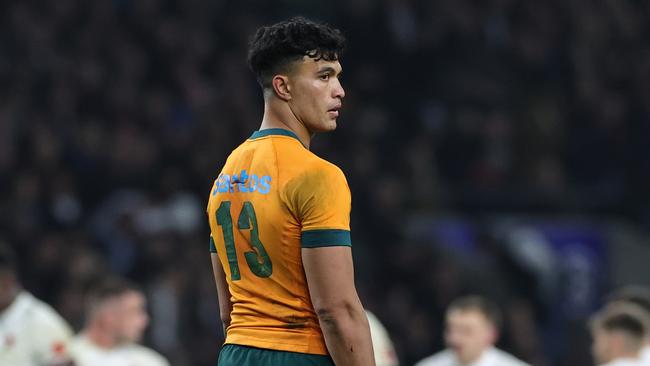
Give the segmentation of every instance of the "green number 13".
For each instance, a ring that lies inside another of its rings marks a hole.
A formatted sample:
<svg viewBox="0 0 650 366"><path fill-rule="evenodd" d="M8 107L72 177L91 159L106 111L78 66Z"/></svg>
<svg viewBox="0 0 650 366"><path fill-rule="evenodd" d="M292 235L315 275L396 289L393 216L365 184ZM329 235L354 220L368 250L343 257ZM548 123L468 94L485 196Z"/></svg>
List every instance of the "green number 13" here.
<svg viewBox="0 0 650 366"><path fill-rule="evenodd" d="M239 230L250 230L250 243L253 250L244 253L248 265L250 269L256 276L264 278L269 277L272 273L272 263L268 254L259 238L258 226L255 211L251 202L245 200L237 222L237 226ZM233 222L231 214L231 201L222 201L216 213L217 223L222 229L226 251L226 255L228 260L232 281L241 280L241 275L237 259L237 255L233 233Z"/></svg>

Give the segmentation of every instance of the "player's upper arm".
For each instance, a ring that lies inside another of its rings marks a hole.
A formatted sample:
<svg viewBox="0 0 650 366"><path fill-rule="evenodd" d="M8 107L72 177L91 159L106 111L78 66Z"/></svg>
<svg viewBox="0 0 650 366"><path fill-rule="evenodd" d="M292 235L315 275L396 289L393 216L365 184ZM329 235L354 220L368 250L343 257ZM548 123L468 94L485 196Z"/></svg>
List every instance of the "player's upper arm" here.
<svg viewBox="0 0 650 366"><path fill-rule="evenodd" d="M68 347L72 337L72 331L69 325L52 309L45 307L32 318L34 332L32 341L37 349L37 357L43 365L65 365L70 359L69 351Z"/></svg>
<svg viewBox="0 0 650 366"><path fill-rule="evenodd" d="M311 299L314 309L319 316L324 315L328 316L337 311L348 311L360 305L354 284L354 275L351 248L347 246L328 246L316 248L302 248L302 259Z"/></svg>
<svg viewBox="0 0 650 366"><path fill-rule="evenodd" d="M230 313L232 310L231 296L228 287L228 285L225 274L216 250L212 237L210 237L210 244L211 260L213 269L213 273L217 290L219 305L221 319L224 324L224 328L228 326L230 322Z"/></svg>

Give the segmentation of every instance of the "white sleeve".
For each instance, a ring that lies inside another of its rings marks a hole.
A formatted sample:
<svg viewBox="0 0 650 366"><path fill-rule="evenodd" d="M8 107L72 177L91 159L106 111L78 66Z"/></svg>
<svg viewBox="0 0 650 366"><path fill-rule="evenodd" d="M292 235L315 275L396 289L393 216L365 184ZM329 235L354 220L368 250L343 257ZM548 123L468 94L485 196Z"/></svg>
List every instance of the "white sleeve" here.
<svg viewBox="0 0 650 366"><path fill-rule="evenodd" d="M647 345L642 349L641 354L641 359L644 364L650 365L650 345Z"/></svg>
<svg viewBox="0 0 650 366"><path fill-rule="evenodd" d="M30 332L35 350L37 365L50 366L66 365L70 361L69 348L70 341L72 337L72 332L68 324L48 306L39 307L32 320L32 326Z"/></svg>
<svg viewBox="0 0 650 366"><path fill-rule="evenodd" d="M366 313L368 318L374 352L376 364L378 366L398 366L398 361L394 347L387 331L375 315L366 310Z"/></svg>

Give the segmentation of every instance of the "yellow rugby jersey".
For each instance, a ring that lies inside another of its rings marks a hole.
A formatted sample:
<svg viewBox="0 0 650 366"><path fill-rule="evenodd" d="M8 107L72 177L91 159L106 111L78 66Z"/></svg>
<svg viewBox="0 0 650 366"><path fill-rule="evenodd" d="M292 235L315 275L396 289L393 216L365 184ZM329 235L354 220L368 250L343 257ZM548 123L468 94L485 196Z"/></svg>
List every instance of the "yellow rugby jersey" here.
<svg viewBox="0 0 650 366"><path fill-rule="evenodd" d="M226 275L233 305L225 343L312 354L328 354L325 343L310 297L301 258L301 247L351 246L349 226L351 203L350 191L343 173L338 167L318 157L305 148L294 133L283 129L265 129L255 133L232 152L211 190L207 210L211 232L211 250L217 253Z"/></svg>

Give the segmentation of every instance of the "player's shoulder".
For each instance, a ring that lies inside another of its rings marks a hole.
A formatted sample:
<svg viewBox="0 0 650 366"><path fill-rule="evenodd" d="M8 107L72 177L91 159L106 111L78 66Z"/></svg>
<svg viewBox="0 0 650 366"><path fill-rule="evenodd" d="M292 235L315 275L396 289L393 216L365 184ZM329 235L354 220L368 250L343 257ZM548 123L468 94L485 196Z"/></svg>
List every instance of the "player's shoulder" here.
<svg viewBox="0 0 650 366"><path fill-rule="evenodd" d="M96 348L83 332L77 334L71 338L70 343L71 347L80 348Z"/></svg>
<svg viewBox="0 0 650 366"><path fill-rule="evenodd" d="M602 365L603 366L647 366L649 365L643 361L645 360L634 360L626 358L627 359L616 359L607 363Z"/></svg>
<svg viewBox="0 0 650 366"><path fill-rule="evenodd" d="M454 366L454 357L451 351L446 349L446 350L441 351L425 358L416 363L415 366Z"/></svg>
<svg viewBox="0 0 650 366"><path fill-rule="evenodd" d="M340 168L324 159L313 155L315 157L308 161L306 160L301 164L294 168L290 169L284 169L280 174L283 178L285 192L304 193L308 196L316 195L320 192L326 196L332 192L337 192L337 194L346 194L349 190L348 184L345 176L343 172Z"/></svg>
<svg viewBox="0 0 650 366"><path fill-rule="evenodd" d="M168 366L170 365L167 359L159 353L154 350L144 346L137 344L130 344L126 349L131 355L133 360L137 360L136 364L146 366Z"/></svg>
<svg viewBox="0 0 650 366"><path fill-rule="evenodd" d="M89 357L94 357L102 354L101 350L95 345L82 333L81 333L74 336L70 341L69 346L70 352L72 356L76 361L82 365L84 365Z"/></svg>
<svg viewBox="0 0 650 366"><path fill-rule="evenodd" d="M27 317L41 329L47 329L51 330L54 328L71 336L72 334L72 330L68 324L50 305L27 292L22 292L17 300L21 302L21 306L24 306L26 311L25 313Z"/></svg>
<svg viewBox="0 0 650 366"><path fill-rule="evenodd" d="M650 365L650 345L646 345L642 350L641 353L641 357L642 361L648 363L646 364Z"/></svg>
<svg viewBox="0 0 650 366"><path fill-rule="evenodd" d="M336 178L336 177L345 179L345 175L343 171L336 165L310 152L313 157L310 164L305 167L309 169L314 172L321 172L327 176L331 178Z"/></svg>

